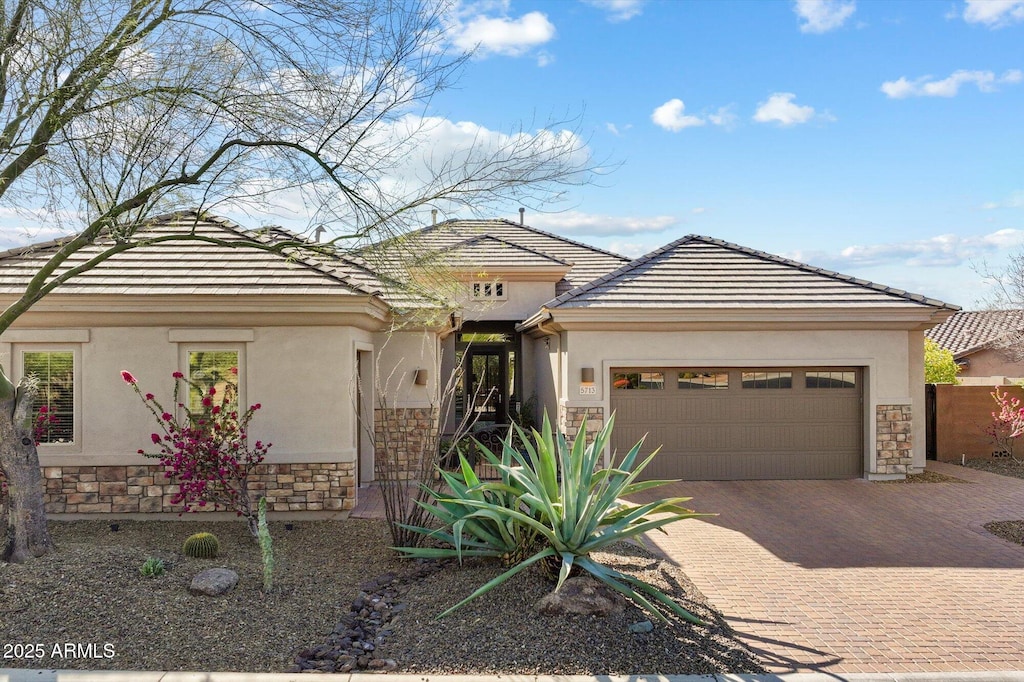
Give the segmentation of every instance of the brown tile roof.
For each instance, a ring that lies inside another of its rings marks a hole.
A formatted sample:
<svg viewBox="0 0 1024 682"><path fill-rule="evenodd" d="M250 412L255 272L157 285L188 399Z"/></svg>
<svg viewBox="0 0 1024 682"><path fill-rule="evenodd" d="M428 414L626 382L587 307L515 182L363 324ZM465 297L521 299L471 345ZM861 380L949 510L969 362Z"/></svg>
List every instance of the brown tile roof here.
<svg viewBox="0 0 1024 682"><path fill-rule="evenodd" d="M200 241L171 241L141 246L121 253L70 279L57 290L63 294L142 295L228 295L261 294L328 295L379 295L380 289L372 276L353 267L328 267L298 252L281 253L231 246L231 242L251 241L258 232L249 233L236 224L221 218L200 217L195 211L185 211L154 218L144 230L152 235L193 234L225 242L219 244ZM21 294L30 279L60 246L59 241L0 252L0 294ZM57 271L62 272L86 262L115 243L108 236L74 254Z"/></svg>
<svg viewBox="0 0 1024 682"><path fill-rule="evenodd" d="M489 220L450 220L411 233L399 239L374 246L370 250L384 249L385 253L394 248L405 249L412 253L426 253L457 248L469 240L485 236L519 248L497 252L489 256L489 267L513 267L526 264L539 263L538 258L572 265L570 271L556 285L556 293L563 293L610 272L629 262L627 258L607 251L504 219ZM478 242L482 247L491 242Z"/></svg>
<svg viewBox="0 0 1024 682"><path fill-rule="evenodd" d="M990 311L962 311L958 312L939 325L925 332L926 336L951 352L958 358L977 351L991 343L1007 335L1024 330L1024 310L992 310Z"/></svg>
<svg viewBox="0 0 1024 682"><path fill-rule="evenodd" d="M689 235L667 245L579 288L561 295L546 304L551 308L614 307L695 308L874 307L894 309L921 306L937 307L956 310L956 306L801 263L708 237Z"/></svg>

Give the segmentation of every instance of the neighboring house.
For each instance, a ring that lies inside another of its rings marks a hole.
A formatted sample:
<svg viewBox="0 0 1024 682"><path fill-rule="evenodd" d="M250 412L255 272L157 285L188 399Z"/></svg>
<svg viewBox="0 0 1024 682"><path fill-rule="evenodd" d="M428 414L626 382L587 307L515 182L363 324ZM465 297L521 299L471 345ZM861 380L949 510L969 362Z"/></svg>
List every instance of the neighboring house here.
<svg viewBox="0 0 1024 682"><path fill-rule="evenodd" d="M1014 359L1013 355L998 347L1000 342L1024 335L1024 310L987 310L983 311L959 311L941 324L927 331L926 336L954 354L954 360L962 368L958 376L964 384L987 385L1006 384L1024 380L1024 361Z"/></svg>
<svg viewBox="0 0 1024 682"><path fill-rule="evenodd" d="M572 436L585 416L592 431L616 411L615 447L620 453L648 433L646 449L664 446L647 475L699 479L752 478L899 478L924 467L923 331L950 317L957 307L708 238L689 235L635 261L512 221L449 221L354 255L328 259L193 242L166 242L121 253L46 297L0 337L0 359L17 381L28 369L63 397L64 429L39 446L50 513L170 511L171 487L153 461L136 454L154 429L152 417L119 375L130 369L145 390L167 397L175 370L194 374L213 361L237 367L242 403L263 403L250 435L274 443L267 465L254 482L276 511L349 510L357 500L359 484L374 480L374 444L409 442L382 430L404 429L405 435L437 418L437 394L457 362L468 368L454 411L473 410L483 422L501 423L534 402ZM44 244L0 254L0 297L9 301L56 246ZM254 234L273 241L278 231L248 232L229 221L182 213L153 220L152 232L191 230L230 241ZM449 306L394 283L408 280L424 290L445 292ZM97 251L88 249L72 258L75 265Z"/></svg>

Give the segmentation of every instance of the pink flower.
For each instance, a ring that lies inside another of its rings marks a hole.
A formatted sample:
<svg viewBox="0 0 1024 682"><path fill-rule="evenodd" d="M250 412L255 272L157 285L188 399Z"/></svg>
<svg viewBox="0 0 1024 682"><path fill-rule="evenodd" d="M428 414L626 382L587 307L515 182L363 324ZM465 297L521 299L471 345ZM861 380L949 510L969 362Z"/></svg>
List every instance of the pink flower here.
<svg viewBox="0 0 1024 682"><path fill-rule="evenodd" d="M216 391L215 387L211 387L209 390L209 395L212 396L216 395Z"/></svg>
<svg viewBox="0 0 1024 682"><path fill-rule="evenodd" d="M145 395L145 399L148 401L153 401L155 396L152 393L148 393Z"/></svg>
<svg viewBox="0 0 1024 682"><path fill-rule="evenodd" d="M257 403L251 407L253 408L251 409L257 410L261 409L262 406L261 403Z"/></svg>
<svg viewBox="0 0 1024 682"><path fill-rule="evenodd" d="M48 407L44 405L45 406L41 406L39 410L40 414L44 414L48 413Z"/></svg>
<svg viewBox="0 0 1024 682"><path fill-rule="evenodd" d="M165 412L161 415L161 418L165 421L171 421L172 417L173 416L169 413Z"/></svg>
<svg viewBox="0 0 1024 682"><path fill-rule="evenodd" d="M215 415L219 414L221 411L221 407L219 406L214 406L212 410L212 414Z"/></svg>
<svg viewBox="0 0 1024 682"><path fill-rule="evenodd" d="M134 376L130 372L126 370L122 370L121 375L122 379L128 384L135 385L137 382Z"/></svg>
<svg viewBox="0 0 1024 682"><path fill-rule="evenodd" d="M234 375L237 375L238 373L238 368L236 367L231 367L229 371Z"/></svg>
<svg viewBox="0 0 1024 682"><path fill-rule="evenodd" d="M182 379L184 376L181 372L177 371L172 374L172 378L178 379Z"/></svg>
<svg viewBox="0 0 1024 682"><path fill-rule="evenodd" d="M212 401L209 397L205 397L202 401L202 405L208 407L212 405Z"/></svg>
<svg viewBox="0 0 1024 682"><path fill-rule="evenodd" d="M162 441L159 435L155 433L152 433L151 436L152 441L154 444L158 444Z"/></svg>

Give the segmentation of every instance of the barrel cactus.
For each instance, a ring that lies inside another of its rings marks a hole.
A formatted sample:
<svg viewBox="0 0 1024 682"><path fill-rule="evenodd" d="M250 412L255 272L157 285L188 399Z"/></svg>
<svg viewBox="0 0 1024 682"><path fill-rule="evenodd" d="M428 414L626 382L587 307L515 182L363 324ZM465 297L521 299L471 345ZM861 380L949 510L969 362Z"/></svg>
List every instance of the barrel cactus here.
<svg viewBox="0 0 1024 682"><path fill-rule="evenodd" d="M219 542L214 534L207 532L200 532L190 536L185 540L182 550L185 555L196 558L215 558L219 550Z"/></svg>

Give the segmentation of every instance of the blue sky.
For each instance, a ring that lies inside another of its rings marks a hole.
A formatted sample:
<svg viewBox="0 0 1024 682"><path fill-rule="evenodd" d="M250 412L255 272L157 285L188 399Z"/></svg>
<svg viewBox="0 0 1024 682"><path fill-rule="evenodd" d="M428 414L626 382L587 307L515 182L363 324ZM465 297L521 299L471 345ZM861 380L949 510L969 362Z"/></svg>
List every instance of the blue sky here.
<svg viewBox="0 0 1024 682"><path fill-rule="evenodd" d="M537 126L548 119L576 113L593 157L622 163L594 186L578 188L551 214L528 213L528 223L635 257L687 233L708 235L942 299L972 309L989 293L976 268L984 261L998 267L1024 240L1024 0L869 2L863 0L811 1L521 0L474 2L462 1L449 29L453 45L478 48L457 86L434 102L434 114L499 131L518 121Z"/></svg>
<svg viewBox="0 0 1024 682"><path fill-rule="evenodd" d="M443 38L450 50L472 52L459 81L409 120L430 122L420 143L426 152L445 152L482 141L485 145L520 126L533 134L553 120L572 119L592 159L615 166L593 184L571 189L563 203L527 212L531 225L635 257L689 233L707 235L972 308L983 307L992 290L977 270L1003 267L1008 256L1024 248L1024 0L453 0ZM282 192L270 213L229 215L248 227L274 222L304 230L312 218L301 197ZM45 229L27 232L20 217L0 211L0 248L52 236ZM416 172L416 154L408 154L397 180ZM493 217L519 218L514 203ZM383 134L402 135L400 121Z"/></svg>

